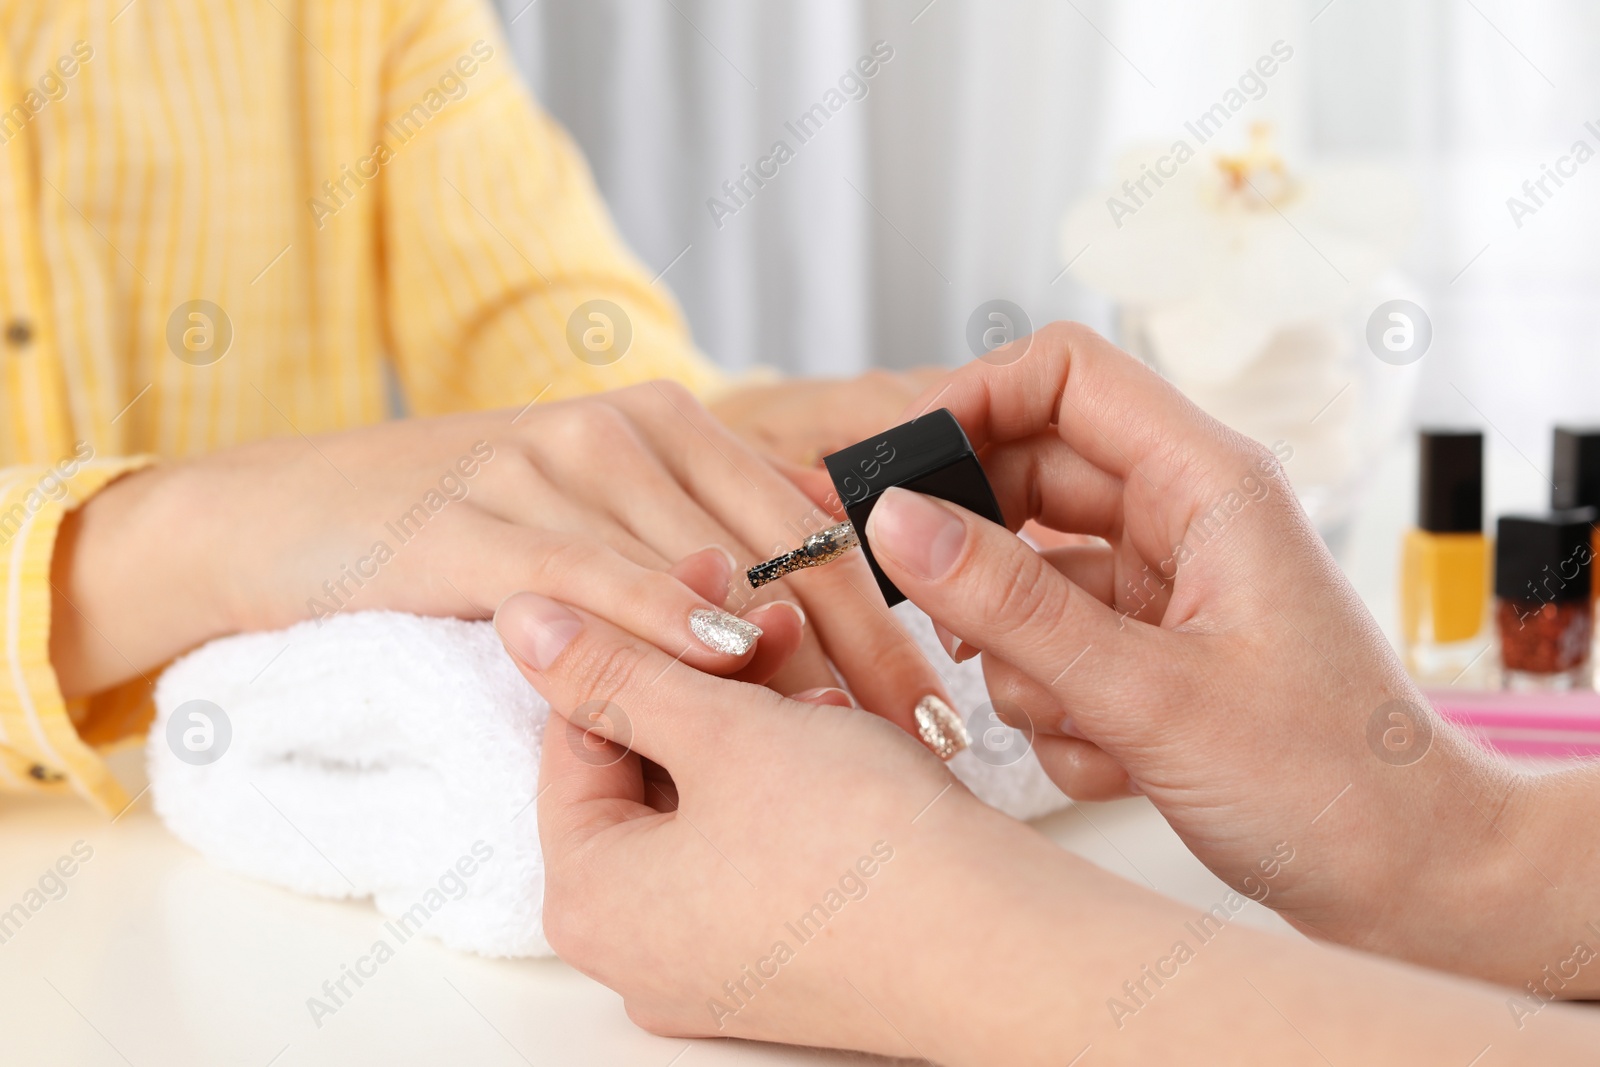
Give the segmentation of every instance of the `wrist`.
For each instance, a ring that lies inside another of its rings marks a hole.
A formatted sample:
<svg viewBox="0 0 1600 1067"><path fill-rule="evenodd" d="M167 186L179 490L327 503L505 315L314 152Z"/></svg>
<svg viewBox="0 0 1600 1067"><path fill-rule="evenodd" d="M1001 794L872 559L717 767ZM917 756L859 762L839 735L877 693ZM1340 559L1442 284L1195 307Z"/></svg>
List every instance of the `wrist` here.
<svg viewBox="0 0 1600 1067"><path fill-rule="evenodd" d="M1346 895L1356 904L1333 939L1357 948L1446 971L1516 985L1538 971L1546 955L1569 954L1581 923L1564 923L1558 901L1563 871L1546 779L1521 773L1454 730L1444 729L1435 738L1432 752L1413 766L1386 770L1418 774L1405 795L1391 794L1370 817L1400 830L1402 836L1368 841L1374 854L1389 856L1389 867L1369 882L1345 887ZM1330 931L1307 923L1308 933L1330 937Z"/></svg>
<svg viewBox="0 0 1600 1067"><path fill-rule="evenodd" d="M201 569L212 556L190 513L176 504L170 489L180 468L143 468L111 483L64 517L52 555L51 659L64 695L70 698L104 690L155 668L178 653L224 631L222 617L210 598L216 587L214 577Z"/></svg>
<svg viewBox="0 0 1600 1067"><path fill-rule="evenodd" d="M157 469L161 477L148 485L139 507L147 538L159 540L149 552L161 573L182 583L182 607L187 614L185 650L211 639L249 629L248 599L241 597L238 575L260 570L261 560L246 560L252 546L245 538L243 525L230 527L229 520L242 518L242 506L232 492L240 477L223 468L220 478L212 462L203 460L177 463Z"/></svg>
<svg viewBox="0 0 1600 1067"><path fill-rule="evenodd" d="M1124 884L1060 848L1029 827L978 804L974 812L952 813L964 826L935 845L928 870L915 872L920 892L911 906L902 909L897 951L878 987L889 1001L882 1010L912 1047L898 1051L952 1065L1066 1063L1079 1053L1104 1020L1103 998L1079 995L1086 987L1113 989L1111 959L1128 952L1120 938L1105 933L1118 929L1114 906L1102 883Z"/></svg>
<svg viewBox="0 0 1600 1067"><path fill-rule="evenodd" d="M1498 820L1498 848L1487 856L1477 889L1483 900L1472 913L1480 925L1476 933L1490 949L1487 965L1470 973L1533 993L1532 1005L1551 999L1593 999L1600 995L1600 888L1600 856L1592 846L1594 819L1600 812L1600 779L1592 767L1562 773L1520 775Z"/></svg>

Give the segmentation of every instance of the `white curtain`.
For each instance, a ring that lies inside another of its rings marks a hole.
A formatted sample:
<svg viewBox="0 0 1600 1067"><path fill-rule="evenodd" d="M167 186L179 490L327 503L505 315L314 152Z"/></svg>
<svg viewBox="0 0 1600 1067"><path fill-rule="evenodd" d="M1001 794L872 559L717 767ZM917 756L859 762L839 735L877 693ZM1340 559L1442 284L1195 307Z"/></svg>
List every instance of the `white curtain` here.
<svg viewBox="0 0 1600 1067"><path fill-rule="evenodd" d="M683 300L700 345L728 367L767 362L792 373L824 374L968 359L965 324L979 302L1005 297L1039 321L1071 316L1111 330L1111 309L1067 275L1058 233L1065 206L1107 178L1117 152L1137 138L1169 138L1279 39L1296 50L1247 117L1273 121L1291 165L1359 155L1400 167L1423 192L1424 220L1405 270L1424 287L1435 340L1420 369L1419 418L1490 425L1493 448L1547 473L1549 423L1599 418L1600 160L1583 165L1517 226L1506 204L1583 139L1600 151L1600 11L1581 0L1216 0L881 0L502 0L514 49L540 99L577 137L628 240ZM894 57L804 145L786 130L879 41ZM719 227L706 203L782 138L795 157Z"/></svg>
<svg viewBox="0 0 1600 1067"><path fill-rule="evenodd" d="M980 303L995 297L1012 300L1041 321L1064 316L1103 318L1099 304L1060 275L1056 229L1066 203L1094 177L1098 160L1085 148L1104 139L1101 97L1106 64L1117 60L1070 6L1037 0L995 6L950 0L880 3L851 0L751 3L741 0L540 0L517 18L523 0L505 0L510 36L537 95L580 141L625 235L653 270L660 270L684 303L701 347L730 368L763 362L797 374L849 374L873 365L904 366L969 358L963 338L967 316ZM804 144L786 126L820 102L881 41L893 54L866 83L866 97L848 101ZM707 203L780 140L794 149L794 158L719 227Z"/></svg>

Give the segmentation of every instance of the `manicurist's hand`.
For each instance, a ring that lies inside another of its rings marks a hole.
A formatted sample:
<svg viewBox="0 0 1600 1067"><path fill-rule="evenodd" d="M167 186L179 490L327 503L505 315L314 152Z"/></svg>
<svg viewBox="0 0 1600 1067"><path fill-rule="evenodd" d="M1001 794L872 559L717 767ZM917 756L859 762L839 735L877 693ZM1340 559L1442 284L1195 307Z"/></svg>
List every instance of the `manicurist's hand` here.
<svg viewBox="0 0 1600 1067"><path fill-rule="evenodd" d="M895 489L882 496L865 532L888 577L957 641L962 656L981 649L991 693L1004 716L1032 731L1045 770L1071 795L1097 797L1133 789L1147 794L1193 851L1222 878L1316 936L1518 985L1569 959L1600 906L1596 849L1572 847L1574 835L1590 841L1600 798L1593 773L1537 780L1515 774L1434 716L1309 524L1273 452L1221 426L1151 371L1084 327L1056 324L986 361L959 370L937 399L956 414L981 454L1007 520L1103 537L1109 544L1038 553L1008 531L943 502ZM1600 992L1600 968L1568 964L1562 995Z"/></svg>
<svg viewBox="0 0 1600 1067"><path fill-rule="evenodd" d="M380 608L485 619L510 592L528 588L567 600L645 636L698 669L746 677L761 675L787 691L838 684L830 660L864 706L913 731L913 710L924 695L943 694L936 673L885 611L873 579L860 558L794 576L776 590L750 595L742 570L833 521L678 386L657 381L589 398L500 411L392 423L310 438L293 435L135 473L111 485L69 516L57 545L51 657L67 694L93 692L152 668L207 638L238 631L270 629L346 611ZM690 574L667 574L668 564L709 546L723 546L690 563Z"/></svg>
<svg viewBox="0 0 1600 1067"><path fill-rule="evenodd" d="M545 863L544 932L563 959L619 992L634 1022L665 1035L737 1037L865 1050L947 1064L1349 1063L1460 1066L1493 1045L1497 1063L1579 1063L1600 1037L1600 1025L1569 1008L1549 1007L1522 1032L1502 1008L1505 993L1304 941L1226 926L1094 867L976 800L934 757L882 720L841 704L837 690L790 700L759 686L703 674L591 614L532 593L503 602L495 622L510 655L551 706L537 807Z"/></svg>
<svg viewBox="0 0 1600 1067"><path fill-rule="evenodd" d="M757 449L784 462L806 468L814 467L822 457L898 423L905 406L926 388L949 375L947 369L929 367L900 372L874 370L850 379L792 379L740 388L710 404L716 417Z"/></svg>

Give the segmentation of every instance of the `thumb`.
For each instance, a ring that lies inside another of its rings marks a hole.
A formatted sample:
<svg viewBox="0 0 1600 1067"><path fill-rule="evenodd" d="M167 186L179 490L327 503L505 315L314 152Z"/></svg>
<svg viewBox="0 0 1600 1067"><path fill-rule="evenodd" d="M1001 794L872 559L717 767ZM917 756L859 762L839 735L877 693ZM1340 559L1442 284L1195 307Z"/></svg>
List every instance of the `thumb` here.
<svg viewBox="0 0 1600 1067"><path fill-rule="evenodd" d="M1107 705L1107 694L1127 691L1155 669L1169 636L1155 627L1123 617L1057 571L1040 554L1007 529L950 503L893 487L882 494L867 521L865 533L879 565L892 582L938 624L972 646L993 652L1077 708Z"/></svg>

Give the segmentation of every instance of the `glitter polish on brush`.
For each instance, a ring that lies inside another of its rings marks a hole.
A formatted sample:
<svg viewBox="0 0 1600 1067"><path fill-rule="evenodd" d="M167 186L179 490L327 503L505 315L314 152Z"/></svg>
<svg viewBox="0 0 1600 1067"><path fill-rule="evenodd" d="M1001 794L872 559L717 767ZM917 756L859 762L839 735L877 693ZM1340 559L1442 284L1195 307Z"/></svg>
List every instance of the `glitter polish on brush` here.
<svg viewBox="0 0 1600 1067"><path fill-rule="evenodd" d="M1406 532L1403 543L1400 596L1403 646L1407 669L1418 681L1446 684L1460 683L1465 672L1480 668L1490 639L1487 634L1489 571L1488 544L1483 532L1483 434L1478 431L1433 430L1424 430L1419 434L1420 468L1417 527Z"/></svg>
<svg viewBox="0 0 1600 1067"><path fill-rule="evenodd" d="M1590 687L1592 679L1592 647L1595 607L1592 599L1593 527L1597 514L1591 507L1535 516L1504 516L1498 522L1495 558L1495 612L1503 671L1502 688L1522 690L1569 690Z"/></svg>
<svg viewBox="0 0 1600 1067"><path fill-rule="evenodd" d="M799 548L755 565L748 569L746 576L751 588L758 588L797 570L822 565L837 559L846 552L861 545L853 524L845 522L808 536Z"/></svg>
<svg viewBox="0 0 1600 1067"><path fill-rule="evenodd" d="M869 544L860 536L879 498L890 488L902 488L948 501L1002 526L1005 520L978 457L952 411L941 407L823 458L847 520L807 537L801 546L748 569L747 580L753 589L804 568L823 565L859 547L885 601L891 608L907 599L878 566ZM971 739L960 717L941 697L929 693L920 698L912 711L918 738L933 752L946 762L971 744ZM977 654L978 650L959 642L944 645L957 662Z"/></svg>
<svg viewBox="0 0 1600 1067"><path fill-rule="evenodd" d="M870 546L859 536L880 496L889 488L903 488L949 501L1003 526L1004 519L978 458L958 421L948 409L940 408L827 456L823 459L848 520L807 537L800 547L749 568L746 578L753 589L798 570L831 562L859 546L887 604L892 607L906 599L878 567Z"/></svg>

